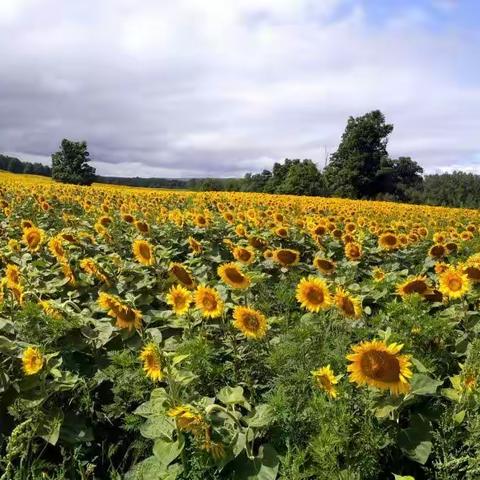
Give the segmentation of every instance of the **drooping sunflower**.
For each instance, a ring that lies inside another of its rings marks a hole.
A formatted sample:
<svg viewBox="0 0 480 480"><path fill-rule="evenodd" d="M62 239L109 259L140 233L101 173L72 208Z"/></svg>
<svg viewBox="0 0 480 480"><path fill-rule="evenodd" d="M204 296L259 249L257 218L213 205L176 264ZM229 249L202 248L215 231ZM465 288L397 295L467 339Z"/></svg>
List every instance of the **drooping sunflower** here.
<svg viewBox="0 0 480 480"><path fill-rule="evenodd" d="M359 260L362 256L363 253L361 244L360 244L356 242L350 242L345 245L344 252L345 250L345 256L350 260L355 261Z"/></svg>
<svg viewBox="0 0 480 480"><path fill-rule="evenodd" d="M43 356L38 348L34 347L29 347L22 353L22 364L25 375L33 375L37 373L42 369L44 362Z"/></svg>
<svg viewBox="0 0 480 480"><path fill-rule="evenodd" d="M15 239L10 239L8 242L8 248L9 248L11 252L19 252L20 250L20 246L19 242Z"/></svg>
<svg viewBox="0 0 480 480"><path fill-rule="evenodd" d="M296 297L302 307L312 312L319 312L320 310L328 308L332 302L331 296L327 285L325 281L319 278L311 276L307 278L302 278L297 286L296 293Z"/></svg>
<svg viewBox="0 0 480 480"><path fill-rule="evenodd" d="M429 249L428 254L429 256L434 259L440 259L444 257L447 253L447 251L446 247L442 244L435 244Z"/></svg>
<svg viewBox="0 0 480 480"><path fill-rule="evenodd" d="M129 330L135 329L139 330L141 327L142 317L141 312L123 303L117 298L104 292L100 292L98 299L98 302L101 307L106 310L108 315L116 320L116 326L119 328L125 328Z"/></svg>
<svg viewBox="0 0 480 480"><path fill-rule="evenodd" d="M196 435L202 434L205 428L205 422L201 413L195 408L193 406L184 404L170 409L167 413L169 416L175 419L179 429L186 432L189 432Z"/></svg>
<svg viewBox="0 0 480 480"><path fill-rule="evenodd" d="M22 238L24 243L26 244L30 251L35 252L39 250L44 238L44 231L34 226L23 229L23 236Z"/></svg>
<svg viewBox="0 0 480 480"><path fill-rule="evenodd" d="M439 290L442 294L451 299L457 299L462 297L470 291L471 287L471 283L466 273L464 273L461 267L457 268L452 266L439 275Z"/></svg>
<svg viewBox="0 0 480 480"><path fill-rule="evenodd" d="M362 310L361 301L357 298L352 296L343 289L344 288L339 287L336 291L334 300L337 307L345 316L354 318L358 318L362 315Z"/></svg>
<svg viewBox="0 0 480 480"><path fill-rule="evenodd" d="M326 275L330 275L334 273L336 266L335 262L331 260L323 258L318 257L314 257L313 264L322 274Z"/></svg>
<svg viewBox="0 0 480 480"><path fill-rule="evenodd" d="M352 363L347 367L347 371L350 372L350 381L360 385L366 385L385 390L389 390L392 395L397 395L408 392L410 388L408 381L412 376L410 356L406 355L400 355L403 345L395 343L388 345L385 341L375 340L361 343L352 347L353 353L348 355L347 358Z"/></svg>
<svg viewBox="0 0 480 480"><path fill-rule="evenodd" d="M63 247L62 241L62 237L58 236L54 236L56 237L51 238L48 244L49 249L53 256L60 262L65 261L65 251Z"/></svg>
<svg viewBox="0 0 480 480"><path fill-rule="evenodd" d="M176 285L171 287L166 297L167 304L171 305L174 311L178 315L183 315L188 311L193 299L190 291L180 285Z"/></svg>
<svg viewBox="0 0 480 480"><path fill-rule="evenodd" d="M392 250L397 249L399 245L399 241L397 236L394 233L388 232L382 234L379 238L378 243L381 248L385 250Z"/></svg>
<svg viewBox="0 0 480 480"><path fill-rule="evenodd" d="M217 290L213 288L202 285L199 285L195 293L194 298L196 307L200 310L203 316L209 318L215 318L220 316L223 312L224 304Z"/></svg>
<svg viewBox="0 0 480 480"><path fill-rule="evenodd" d="M237 328L248 338L259 339L263 338L265 336L267 329L267 321L265 316L259 311L243 306L238 306L234 308L233 316L234 320L233 325Z"/></svg>
<svg viewBox="0 0 480 480"><path fill-rule="evenodd" d="M408 278L402 283L397 286L397 294L403 297L413 294L419 294L423 296L431 293L432 291L429 285L425 276L417 276Z"/></svg>
<svg viewBox="0 0 480 480"><path fill-rule="evenodd" d="M47 300L40 300L38 303L46 315L56 319L61 319L62 315L60 311L57 307L55 307L51 301Z"/></svg>
<svg viewBox="0 0 480 480"><path fill-rule="evenodd" d="M296 250L290 249L277 249L272 251L272 256L273 260L278 263L284 267L289 267L297 265L299 262L300 257L300 253Z"/></svg>
<svg viewBox="0 0 480 480"><path fill-rule="evenodd" d="M335 376L333 371L329 365L328 365L317 370L311 372L313 376L315 382L318 387L326 391L328 396L331 398L337 398L337 391L335 385L337 385L339 379Z"/></svg>
<svg viewBox="0 0 480 480"><path fill-rule="evenodd" d="M137 261L143 265L148 266L152 266L155 262L155 258L152 245L148 241L141 239L136 239L133 243L132 248L134 256Z"/></svg>
<svg viewBox="0 0 480 480"><path fill-rule="evenodd" d="M8 264L5 271L6 275L7 282L7 286L11 287L12 285L16 285L20 284L20 280L21 276L20 274L20 270L17 265L12 264Z"/></svg>
<svg viewBox="0 0 480 480"><path fill-rule="evenodd" d="M190 249L191 249L193 254L195 255L200 253L202 252L203 248L200 242L197 241L197 240L190 236L188 239Z"/></svg>
<svg viewBox="0 0 480 480"><path fill-rule="evenodd" d="M239 266L232 262L226 264L220 265L217 270L218 274L223 281L231 287L235 289L245 289L249 287L251 282L250 278L247 274L243 273Z"/></svg>
<svg viewBox="0 0 480 480"><path fill-rule="evenodd" d="M146 345L142 350L139 356L140 359L143 363L143 369L147 377L154 381L160 381L163 377L161 351L155 343L151 342Z"/></svg>
<svg viewBox="0 0 480 480"><path fill-rule="evenodd" d="M252 263L255 259L255 253L251 248L247 248L239 246L237 246L233 248L233 255L236 260L246 265L248 265Z"/></svg>
<svg viewBox="0 0 480 480"><path fill-rule="evenodd" d="M180 283L185 287L189 289L195 289L196 283L191 274L187 268L181 264L177 263L171 263L169 267L169 273Z"/></svg>
<svg viewBox="0 0 480 480"><path fill-rule="evenodd" d="M110 282L107 276L96 262L91 258L85 258L80 261L80 266L86 274L96 278L102 282L106 283L109 287Z"/></svg>

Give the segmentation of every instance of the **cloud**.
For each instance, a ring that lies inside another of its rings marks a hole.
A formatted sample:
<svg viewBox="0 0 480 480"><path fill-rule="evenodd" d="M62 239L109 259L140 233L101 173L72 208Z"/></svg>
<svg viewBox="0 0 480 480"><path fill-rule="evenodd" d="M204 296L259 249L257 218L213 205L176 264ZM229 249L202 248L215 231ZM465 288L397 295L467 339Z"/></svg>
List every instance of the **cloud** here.
<svg viewBox="0 0 480 480"><path fill-rule="evenodd" d="M325 149L334 152L349 115L358 115L379 107L395 127L389 147L391 155L410 155L430 172L454 164L476 166L475 155L479 155L480 68L473 63L480 53L478 33L451 20L446 28L432 28L428 9L414 5L374 22L365 2L350 0L213 0L209 1L121 0L66 2L59 0L1 0L0 5L0 45L4 45L0 81L0 150L48 158L63 138L86 139L100 174L124 176L231 176L258 171L285 157L311 158L323 166ZM453 2L434 2L445 14L454 16L459 7L445 8Z"/></svg>

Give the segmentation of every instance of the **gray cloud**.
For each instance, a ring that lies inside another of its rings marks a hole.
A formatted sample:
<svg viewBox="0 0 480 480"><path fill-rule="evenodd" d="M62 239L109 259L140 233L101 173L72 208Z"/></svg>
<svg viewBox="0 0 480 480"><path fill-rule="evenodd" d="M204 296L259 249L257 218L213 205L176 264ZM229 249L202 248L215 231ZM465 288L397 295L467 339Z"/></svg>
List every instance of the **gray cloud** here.
<svg viewBox="0 0 480 480"><path fill-rule="evenodd" d="M425 12L406 8L403 15L373 25L359 0L240 0L179 0L171 3L165 0L115 0L68 2L57 0L1 0L0 5L0 41L2 74L0 78L0 150L48 159L63 137L87 140L99 173L107 175L232 176L260 170L285 157L311 158L323 165L325 149L335 150L348 117L379 107L396 126L389 145L391 155L411 155L429 171L444 170L459 165L479 171L480 143L478 139L480 102L479 65L474 63L480 52L479 34L459 26L434 30L425 23ZM454 2L438 1L443 11L453 12Z"/></svg>

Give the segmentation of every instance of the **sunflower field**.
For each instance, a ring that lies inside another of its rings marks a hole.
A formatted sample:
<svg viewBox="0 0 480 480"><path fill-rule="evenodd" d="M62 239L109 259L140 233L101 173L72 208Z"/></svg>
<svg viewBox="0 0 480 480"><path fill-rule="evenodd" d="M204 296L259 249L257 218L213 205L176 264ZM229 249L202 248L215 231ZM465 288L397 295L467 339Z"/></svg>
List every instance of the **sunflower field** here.
<svg viewBox="0 0 480 480"><path fill-rule="evenodd" d="M265 480L480 479L480 211L326 198L240 193L164 191L97 185L82 187L57 184L44 178L1 173L0 188L0 479L88 479L167 480L208 479Z"/></svg>

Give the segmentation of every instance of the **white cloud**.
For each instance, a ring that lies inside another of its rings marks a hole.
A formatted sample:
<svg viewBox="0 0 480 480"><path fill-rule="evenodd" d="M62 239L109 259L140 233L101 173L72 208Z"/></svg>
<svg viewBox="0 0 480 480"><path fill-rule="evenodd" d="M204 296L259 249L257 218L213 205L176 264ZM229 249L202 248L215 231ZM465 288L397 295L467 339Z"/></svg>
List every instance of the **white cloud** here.
<svg viewBox="0 0 480 480"><path fill-rule="evenodd" d="M0 45L4 45L0 83L0 150L48 156L64 137L87 139L100 174L166 176L240 175L267 167L276 159L309 157L323 165L324 149L335 150L348 117L380 107L395 128L390 144L391 155L410 155L429 171L455 164L469 165L480 150L478 138L480 102L479 68L473 64L479 53L477 34L457 28L431 32L425 24L425 11L409 9L380 25L372 25L369 16L357 0L211 0L145 1L121 0L66 2L55 0L0 1ZM337 7L347 12L339 16Z"/></svg>

